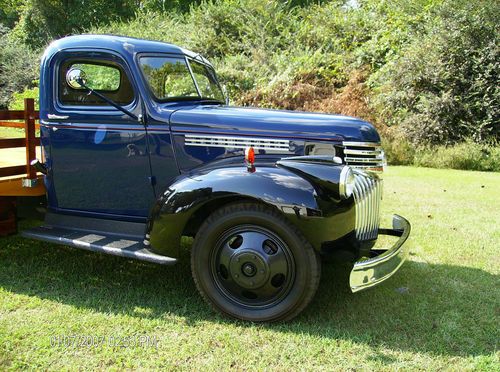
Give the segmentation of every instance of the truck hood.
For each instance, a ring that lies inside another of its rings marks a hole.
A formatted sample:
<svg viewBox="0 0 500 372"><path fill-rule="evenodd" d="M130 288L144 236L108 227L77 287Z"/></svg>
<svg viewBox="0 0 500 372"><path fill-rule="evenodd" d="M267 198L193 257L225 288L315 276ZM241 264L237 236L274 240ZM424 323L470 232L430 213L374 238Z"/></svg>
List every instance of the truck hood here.
<svg viewBox="0 0 500 372"><path fill-rule="evenodd" d="M371 124L365 121L347 116L280 110L276 110L226 106L200 105L176 110L170 116L170 125L173 132L188 132L222 134L239 134L307 139L314 140L380 142L379 134Z"/></svg>

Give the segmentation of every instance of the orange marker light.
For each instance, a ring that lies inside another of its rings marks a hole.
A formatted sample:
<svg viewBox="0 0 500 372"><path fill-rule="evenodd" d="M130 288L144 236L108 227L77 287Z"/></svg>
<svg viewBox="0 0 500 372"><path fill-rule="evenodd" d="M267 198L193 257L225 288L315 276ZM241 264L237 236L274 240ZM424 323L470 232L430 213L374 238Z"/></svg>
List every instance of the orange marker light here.
<svg viewBox="0 0 500 372"><path fill-rule="evenodd" d="M254 164L255 160L255 152L253 147L247 147L245 150L245 160L250 164Z"/></svg>

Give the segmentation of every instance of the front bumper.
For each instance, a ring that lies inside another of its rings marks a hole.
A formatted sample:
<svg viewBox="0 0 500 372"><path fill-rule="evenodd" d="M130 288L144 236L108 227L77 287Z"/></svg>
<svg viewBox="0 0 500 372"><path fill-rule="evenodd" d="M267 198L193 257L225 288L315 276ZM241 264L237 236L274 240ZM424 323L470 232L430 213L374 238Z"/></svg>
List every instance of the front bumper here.
<svg viewBox="0 0 500 372"><path fill-rule="evenodd" d="M396 272L406 259L409 252L408 246L404 245L410 233L411 228L409 222L404 218L398 215L393 215L393 229L379 229L378 233L384 235L390 235L399 237L398 241L389 249L385 250L374 250L373 253L378 254L375 257L358 261L355 263L350 275L350 286L353 293L363 290L376 285L384 281L390 277Z"/></svg>

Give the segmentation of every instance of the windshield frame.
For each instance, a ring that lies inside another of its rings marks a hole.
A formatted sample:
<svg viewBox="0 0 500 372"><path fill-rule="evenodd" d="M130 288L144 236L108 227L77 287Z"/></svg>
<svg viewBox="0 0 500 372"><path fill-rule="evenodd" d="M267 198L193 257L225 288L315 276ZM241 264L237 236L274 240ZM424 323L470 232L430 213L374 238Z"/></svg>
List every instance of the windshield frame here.
<svg viewBox="0 0 500 372"><path fill-rule="evenodd" d="M205 58L198 54L192 57L185 54L169 53L139 53L136 57L136 61L138 69L142 77L145 86L149 94L156 102L163 103L168 103L180 101L185 102L197 102L202 101L207 102L207 101L224 104L226 99L225 95L214 68ZM149 57L152 58L176 58L184 60L187 66L188 71L193 82L193 86L196 90L198 96L186 96L184 97L180 96L161 98L157 97L153 90L147 77L141 66L140 59ZM202 95L197 81L195 77L191 66L190 59L197 63L201 64L212 72L217 88L221 92L222 100L215 97L206 97Z"/></svg>

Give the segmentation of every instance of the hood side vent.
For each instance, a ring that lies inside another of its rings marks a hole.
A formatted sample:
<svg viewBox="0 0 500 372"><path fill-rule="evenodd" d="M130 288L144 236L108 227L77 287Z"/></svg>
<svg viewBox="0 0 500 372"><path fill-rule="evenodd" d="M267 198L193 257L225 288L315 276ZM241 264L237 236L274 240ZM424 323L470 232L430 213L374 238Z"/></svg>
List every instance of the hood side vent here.
<svg viewBox="0 0 500 372"><path fill-rule="evenodd" d="M387 164L386 162L385 155L380 143L346 141L345 141L343 142L344 162L349 166L369 171L382 172Z"/></svg>
<svg viewBox="0 0 500 372"><path fill-rule="evenodd" d="M244 149L248 147L252 147L256 150L274 151L281 152L290 152L290 141L283 139L262 138L231 136L209 135L195 134L197 135L185 134L185 146L217 147L228 148L239 148Z"/></svg>

